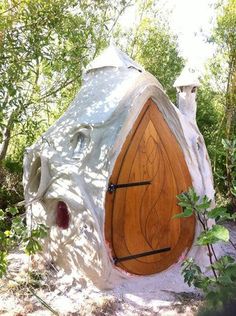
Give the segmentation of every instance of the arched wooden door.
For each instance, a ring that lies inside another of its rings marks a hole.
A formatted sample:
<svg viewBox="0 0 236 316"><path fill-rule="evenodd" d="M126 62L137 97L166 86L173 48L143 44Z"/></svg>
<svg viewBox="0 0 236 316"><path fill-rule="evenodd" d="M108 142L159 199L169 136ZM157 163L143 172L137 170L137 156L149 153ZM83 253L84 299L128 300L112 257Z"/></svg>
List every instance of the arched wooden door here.
<svg viewBox="0 0 236 316"><path fill-rule="evenodd" d="M106 208L105 231L106 239L110 245L116 265L121 268L133 274L146 275L156 273L164 270L177 261L183 252L189 249L193 241L195 226L195 218L173 219L174 215L182 211L177 204L176 196L191 187L191 178L181 149L158 108L152 100L148 100L139 116L123 146L114 168L106 198Z"/></svg>

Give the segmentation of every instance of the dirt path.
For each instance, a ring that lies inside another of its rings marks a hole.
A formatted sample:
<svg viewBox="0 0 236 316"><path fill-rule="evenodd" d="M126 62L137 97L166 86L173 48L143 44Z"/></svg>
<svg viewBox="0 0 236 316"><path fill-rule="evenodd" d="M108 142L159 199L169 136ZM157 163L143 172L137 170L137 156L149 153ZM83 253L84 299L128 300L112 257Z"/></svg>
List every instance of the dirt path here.
<svg viewBox="0 0 236 316"><path fill-rule="evenodd" d="M180 271L180 266L176 265L175 269L171 272L167 272L166 282L158 284L155 276L143 277L135 278L125 282L113 290L102 291L97 289L87 280L82 277L76 284L72 276L61 276L52 266L46 267L42 265L37 261L33 261L33 272L31 272L31 280L32 288L35 293L61 316L87 316L94 315L101 316L103 315L132 316L140 315L144 316L155 315L167 316L184 315L188 316L196 314L199 307L202 303L202 299L200 294L196 289L190 288L184 283ZM17 282L9 280L4 280L0 281L0 315L10 316L47 316L54 314L40 303L40 299L36 298L30 291L25 282L29 265L29 259L23 254L15 254L10 255L10 274ZM230 244L221 244L220 247L222 254L226 254L236 257L235 249ZM226 225L230 232L232 241L236 244L236 225L232 223ZM181 292L178 291L178 284Z"/></svg>

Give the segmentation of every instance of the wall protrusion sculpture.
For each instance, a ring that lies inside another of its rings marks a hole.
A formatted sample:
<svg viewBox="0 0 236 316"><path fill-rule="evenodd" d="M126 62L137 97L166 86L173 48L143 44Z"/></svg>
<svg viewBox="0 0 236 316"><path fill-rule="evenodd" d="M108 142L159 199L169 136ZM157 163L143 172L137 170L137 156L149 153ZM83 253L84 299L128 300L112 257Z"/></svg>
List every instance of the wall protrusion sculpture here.
<svg viewBox="0 0 236 316"><path fill-rule="evenodd" d="M190 69L184 68L180 75L176 80L174 84L174 87L176 87L178 94L178 106L181 112L191 120L195 121L196 117L197 106L196 101L196 93L197 89L200 85L200 83L198 79L193 71L190 71Z"/></svg>

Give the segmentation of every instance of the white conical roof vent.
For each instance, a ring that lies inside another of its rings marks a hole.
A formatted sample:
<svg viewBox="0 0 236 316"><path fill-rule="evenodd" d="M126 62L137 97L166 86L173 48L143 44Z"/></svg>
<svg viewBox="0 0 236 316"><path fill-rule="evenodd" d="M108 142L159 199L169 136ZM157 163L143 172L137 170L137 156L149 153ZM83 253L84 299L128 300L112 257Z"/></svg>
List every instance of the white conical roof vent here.
<svg viewBox="0 0 236 316"><path fill-rule="evenodd" d="M91 62L88 65L85 70L85 74L92 70L101 68L106 67L127 68L134 68L140 71L143 71L143 68L131 59L129 56L122 52L122 51L112 44L108 47L97 57Z"/></svg>
<svg viewBox="0 0 236 316"><path fill-rule="evenodd" d="M175 81L173 86L175 87L188 86L193 86L197 87L200 86L200 83L197 76L195 72L189 68L187 68L185 67L181 73L179 77L177 77L176 81Z"/></svg>

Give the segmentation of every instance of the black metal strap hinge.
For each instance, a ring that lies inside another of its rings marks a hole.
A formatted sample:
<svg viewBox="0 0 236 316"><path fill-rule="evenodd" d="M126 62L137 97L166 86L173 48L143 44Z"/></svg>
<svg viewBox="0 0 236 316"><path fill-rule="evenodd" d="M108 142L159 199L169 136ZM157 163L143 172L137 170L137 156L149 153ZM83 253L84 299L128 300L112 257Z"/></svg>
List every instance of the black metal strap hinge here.
<svg viewBox="0 0 236 316"><path fill-rule="evenodd" d="M116 184L110 183L108 187L108 192L112 193L113 192L117 189L120 188L132 187L137 186L147 185L151 184L151 181L144 181L140 182L136 182L123 184Z"/></svg>
<svg viewBox="0 0 236 316"><path fill-rule="evenodd" d="M116 264L120 262L129 260L136 259L141 257L148 256L164 252L170 251L172 249L169 247L165 248L163 248L150 251L137 254L123 257L118 258L116 257L113 258L114 262L114 264Z"/></svg>

